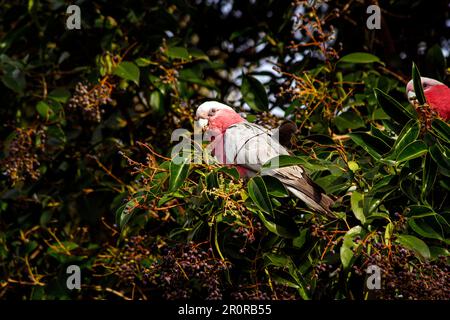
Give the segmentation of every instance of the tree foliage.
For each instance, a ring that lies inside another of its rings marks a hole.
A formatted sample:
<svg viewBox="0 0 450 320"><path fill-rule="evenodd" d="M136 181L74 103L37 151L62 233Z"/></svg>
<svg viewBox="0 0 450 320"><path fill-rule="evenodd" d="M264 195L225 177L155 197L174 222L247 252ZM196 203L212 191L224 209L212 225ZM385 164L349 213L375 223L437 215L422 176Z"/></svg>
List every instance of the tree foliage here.
<svg viewBox="0 0 450 320"><path fill-rule="evenodd" d="M448 264L450 237L450 126L442 120L431 116L425 100L417 110L409 104L404 94L405 81L414 76L416 91L420 93L419 68L423 75L446 81L446 61L438 44L419 54L415 48L424 33L434 45L440 39L421 25L413 26L409 18L396 15L407 7L413 19L431 23L436 35L444 33L445 10L428 17L426 1L416 1L411 9L409 1L380 1L387 14L383 21L383 32L365 29L365 3L307 1L162 1L81 2L82 30L65 29L66 5L63 1L28 1L28 6L8 1L0 1L0 94L2 98L0 138L0 297L32 299L106 298L163 299L191 298L282 299L450 298ZM247 113L247 120L273 128L289 118L299 129L290 143L293 155L280 160L281 164L301 164L316 183L335 199L334 218L321 216L290 195L279 181L265 175L243 180L235 168L204 162L174 161L170 155L176 142L170 140L173 130L180 128L192 130L195 107L208 98L223 101ZM72 292L65 287L67 265L78 264L83 271L82 290ZM367 290L367 266L376 264L382 268L382 290ZM405 19L397 33L392 31L398 20ZM445 6L445 1L437 1L436 7ZM427 291L419 286L426 281Z"/></svg>

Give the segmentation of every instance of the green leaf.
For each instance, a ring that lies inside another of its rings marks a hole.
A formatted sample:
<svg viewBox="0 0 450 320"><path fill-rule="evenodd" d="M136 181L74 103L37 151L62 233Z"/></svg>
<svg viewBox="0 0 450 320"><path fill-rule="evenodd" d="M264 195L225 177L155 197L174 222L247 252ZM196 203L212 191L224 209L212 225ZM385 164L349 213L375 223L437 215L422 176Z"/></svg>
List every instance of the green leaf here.
<svg viewBox="0 0 450 320"><path fill-rule="evenodd" d="M217 172L214 171L207 174L206 179L206 185L209 190L213 189L214 188L218 188L219 186L219 182Z"/></svg>
<svg viewBox="0 0 450 320"><path fill-rule="evenodd" d="M374 89L376 98L380 107L384 110L384 112L396 122L401 124L405 124L411 119L417 119L417 114L412 107L405 107L393 98L381 90L377 88Z"/></svg>
<svg viewBox="0 0 450 320"><path fill-rule="evenodd" d="M390 151L390 147L382 140L365 132L357 132L351 133L349 135L353 142L361 147L368 152L371 156L377 160L381 159L382 155Z"/></svg>
<svg viewBox="0 0 450 320"><path fill-rule="evenodd" d="M418 121L419 120L411 119L405 126L402 130L397 139L395 143L393 148L394 150L394 155L398 154L401 151L408 145L413 142L416 141L419 135L420 131L420 125Z"/></svg>
<svg viewBox="0 0 450 320"><path fill-rule="evenodd" d="M185 60L189 59L189 53L187 49L183 47L179 47L173 46L175 47L169 47L167 51L167 56L173 59L185 59Z"/></svg>
<svg viewBox="0 0 450 320"><path fill-rule="evenodd" d="M300 289L300 285L296 284L290 280L281 277L281 276L274 274L276 275L272 275L272 280L277 283L281 285L291 287L291 288Z"/></svg>
<svg viewBox="0 0 450 320"><path fill-rule="evenodd" d="M297 156L284 155L280 155L273 158L263 164L261 171L263 173L268 170L285 167L297 165L305 167L310 170L315 171L324 171L329 169L329 167L325 165L320 164L320 161L316 161L309 158L305 158Z"/></svg>
<svg viewBox="0 0 450 320"><path fill-rule="evenodd" d="M239 171L234 167L224 167L226 166L216 169L216 170L218 173L221 172L233 179L235 180L239 180L240 176Z"/></svg>
<svg viewBox="0 0 450 320"><path fill-rule="evenodd" d="M427 153L428 151L427 145L423 142L423 141L419 140L413 142L408 145L401 151L399 153L397 157L397 162L402 162L410 160L421 156Z"/></svg>
<svg viewBox="0 0 450 320"><path fill-rule="evenodd" d="M398 176L385 176L379 180L375 183L370 191L373 196L377 193L386 193L393 189L398 187L397 184Z"/></svg>
<svg viewBox="0 0 450 320"><path fill-rule="evenodd" d="M54 114L53 111L49 105L44 101L40 101L36 106L36 109L39 115L46 121L48 121L53 115Z"/></svg>
<svg viewBox="0 0 450 320"><path fill-rule="evenodd" d="M116 213L116 219L118 223L120 228L122 228L128 223L132 216L134 216L135 210L138 207L146 201L147 197L146 195L141 192L139 192L134 195L132 199L130 200L124 205L119 208Z"/></svg>
<svg viewBox="0 0 450 320"><path fill-rule="evenodd" d="M428 249L430 249L431 257L433 260L437 259L442 256L447 257L449 257L450 256L450 252L445 248L441 247L432 246Z"/></svg>
<svg viewBox="0 0 450 320"><path fill-rule="evenodd" d="M249 181L248 186L248 192L250 197L257 206L261 210L270 214L272 214L273 210L272 206L266 186L263 179L259 176L255 176Z"/></svg>
<svg viewBox="0 0 450 320"><path fill-rule="evenodd" d="M371 125L370 133L374 136L382 140L388 145L392 148L395 142L395 141L392 137L387 134L387 130L384 130L382 131L375 127L376 126Z"/></svg>
<svg viewBox="0 0 450 320"><path fill-rule="evenodd" d="M251 76L244 75L242 80L241 91L244 101L254 110L259 112L268 110L268 99L267 94L263 85L255 78Z"/></svg>
<svg viewBox="0 0 450 320"><path fill-rule="evenodd" d="M56 88L49 93L48 98L60 103L66 103L70 97L70 93L67 89L63 88Z"/></svg>
<svg viewBox="0 0 450 320"><path fill-rule="evenodd" d="M297 237L293 239L293 243L292 243L294 247L298 249L302 248L306 241L306 237L308 233L309 235L309 230L306 228L305 228L299 233L301 234Z"/></svg>
<svg viewBox="0 0 450 320"><path fill-rule="evenodd" d="M195 48L190 48L189 50L189 54L191 57L196 59L209 61L209 59L208 55L199 49Z"/></svg>
<svg viewBox="0 0 450 320"><path fill-rule="evenodd" d="M443 121L437 118L435 118L432 123L431 126L432 128L431 133L443 141L450 144L450 125Z"/></svg>
<svg viewBox="0 0 450 320"><path fill-rule="evenodd" d="M443 240L443 239L442 235L435 231L424 219L420 218L411 218L413 219L408 219L408 225L418 234L423 237L428 238L434 239Z"/></svg>
<svg viewBox="0 0 450 320"><path fill-rule="evenodd" d="M423 170L421 192L422 198L423 200L432 189L433 185L434 185L437 174L437 166L435 162L433 160L430 153L427 153L427 154L423 161Z"/></svg>
<svg viewBox="0 0 450 320"><path fill-rule="evenodd" d="M397 241L406 248L411 250L423 258L428 259L430 258L430 251L428 247L425 242L418 238L414 236L410 235L398 235L397 237Z"/></svg>
<svg viewBox="0 0 450 320"><path fill-rule="evenodd" d="M354 256L353 248L354 250L355 244L353 238L361 234L362 230L362 226L356 226L347 231L343 238L343 243L340 249L340 256L341 262L344 268L345 269L346 269L350 266Z"/></svg>
<svg viewBox="0 0 450 320"><path fill-rule="evenodd" d="M450 177L450 154L447 154L446 151L438 141L436 141L436 144L430 147L429 151L432 158L437 164L441 173L448 177Z"/></svg>
<svg viewBox="0 0 450 320"><path fill-rule="evenodd" d="M365 64L369 63L380 62L380 59L376 56L369 53L361 52L357 52L355 53L351 53L341 58L338 62L355 63L360 63Z"/></svg>
<svg viewBox="0 0 450 320"><path fill-rule="evenodd" d="M292 262L289 256L272 253L266 253L265 255L264 253L264 258L268 260L268 263L265 264L266 266L271 265L284 268L284 267L288 267Z"/></svg>
<svg viewBox="0 0 450 320"><path fill-rule="evenodd" d="M415 63L413 63L412 70L412 74L414 89L415 94L418 101L420 105L422 105L426 103L426 99L423 90L420 73Z"/></svg>
<svg viewBox="0 0 450 320"><path fill-rule="evenodd" d="M15 92L21 94L23 94L26 87L26 81L24 72L21 69L17 68L7 67L9 68L5 68L4 73L0 78L4 85Z"/></svg>
<svg viewBox="0 0 450 320"><path fill-rule="evenodd" d="M132 62L124 61L126 62L121 62L115 69L113 74L114 74L126 80L128 80L132 81L138 85L139 85L140 71L138 67Z"/></svg>
<svg viewBox="0 0 450 320"><path fill-rule="evenodd" d="M436 211L435 213L432 208L426 206L420 205L413 205L409 207L409 212L407 216L409 217L416 218L421 218L430 216L434 216L436 215Z"/></svg>
<svg viewBox="0 0 450 320"><path fill-rule="evenodd" d="M344 131L350 129L354 129L363 128L365 127L365 123L363 119L357 114L354 112L349 111L344 113L343 113L336 117L335 117L334 121L336 126L339 130L340 131Z"/></svg>
<svg viewBox="0 0 450 320"><path fill-rule="evenodd" d="M137 58L134 62L138 67L145 67L151 65L155 65L159 64L147 58L139 57L141 58Z"/></svg>
<svg viewBox="0 0 450 320"><path fill-rule="evenodd" d="M65 144L67 141L67 139L64 131L59 124L55 124L57 125L52 125L47 128L48 142L52 146L56 145Z"/></svg>
<svg viewBox="0 0 450 320"><path fill-rule="evenodd" d="M270 218L265 216L262 212L258 210L256 213L267 229L271 232L281 237L291 239L298 237L299 235L298 231L292 219L288 219L289 224L285 226L271 220L273 219Z"/></svg>
<svg viewBox="0 0 450 320"><path fill-rule="evenodd" d="M354 191L351 196L351 207L354 214L357 219L363 224L365 223L366 219L365 215L364 214L364 194L361 193L357 191Z"/></svg>
<svg viewBox="0 0 450 320"><path fill-rule="evenodd" d="M177 190L184 182L188 175L190 165L189 164L189 157L185 157L177 156L170 162L169 173L170 171L169 184L169 191L173 192Z"/></svg>
<svg viewBox="0 0 450 320"><path fill-rule="evenodd" d="M290 195L289 194L284 185L276 178L268 175L267 175L262 176L262 177L266 185L268 194L269 194L276 197L287 197Z"/></svg>
<svg viewBox="0 0 450 320"><path fill-rule="evenodd" d="M387 226L386 226L384 238L386 243L390 243L391 241L392 236L395 228L395 225L391 222L389 222Z"/></svg>
<svg viewBox="0 0 450 320"><path fill-rule="evenodd" d="M303 165L305 162L305 160L299 157L286 155L282 155L273 158L263 164L262 168L267 169L280 168L288 166L299 165Z"/></svg>
<svg viewBox="0 0 450 320"><path fill-rule="evenodd" d="M442 82L445 76L445 71L447 67L446 60L443 54L441 47L437 44L435 44L428 50L425 59L426 65L426 69L431 73L431 77L436 79Z"/></svg>
<svg viewBox="0 0 450 320"><path fill-rule="evenodd" d="M163 115L165 111L164 106L164 97L160 91L158 90L154 90L156 91L151 92L149 98L149 104L153 111L158 114L161 115Z"/></svg>

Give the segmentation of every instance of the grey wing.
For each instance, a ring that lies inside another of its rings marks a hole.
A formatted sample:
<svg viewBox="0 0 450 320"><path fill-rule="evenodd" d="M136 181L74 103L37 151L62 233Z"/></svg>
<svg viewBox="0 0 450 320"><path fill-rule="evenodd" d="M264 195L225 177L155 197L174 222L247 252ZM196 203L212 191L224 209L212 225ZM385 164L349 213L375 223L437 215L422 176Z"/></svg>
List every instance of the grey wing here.
<svg viewBox="0 0 450 320"><path fill-rule="evenodd" d="M231 126L226 131L224 137L224 148L226 163L229 164L236 164L245 167L254 171L259 171L262 165L273 158L280 155L289 155L288 151L272 137L272 132L258 125L246 122L242 122Z"/></svg>
<svg viewBox="0 0 450 320"><path fill-rule="evenodd" d="M227 164L236 164L256 172L260 170L263 164L280 155L289 155L289 152L280 144L275 140L271 131L255 124L244 122L229 127L226 131L224 137L224 144L225 160ZM273 168L264 171L260 174L273 176L282 182L290 192L303 201L310 207L322 213L331 214L330 206L333 204L333 200L326 195L321 188L310 179L302 167L298 166L293 166L278 168Z"/></svg>
<svg viewBox="0 0 450 320"><path fill-rule="evenodd" d="M283 183L287 189L304 202L310 207L324 214L331 214L331 209L329 208L333 205L334 201L324 193L324 190L311 180L305 172L303 168L299 166L290 166L271 170L268 174L276 178Z"/></svg>

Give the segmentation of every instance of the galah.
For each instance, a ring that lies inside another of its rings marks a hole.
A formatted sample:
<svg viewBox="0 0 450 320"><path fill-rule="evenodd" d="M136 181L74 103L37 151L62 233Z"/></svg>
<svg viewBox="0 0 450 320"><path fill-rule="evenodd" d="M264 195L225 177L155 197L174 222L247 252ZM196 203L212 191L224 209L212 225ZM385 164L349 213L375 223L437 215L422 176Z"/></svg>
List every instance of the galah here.
<svg viewBox="0 0 450 320"><path fill-rule="evenodd" d="M259 172L264 175L270 175L278 179L291 193L304 202L311 208L321 213L332 215L330 207L334 202L323 190L308 177L305 171L301 166L297 165L260 170L264 164L280 155L289 155L288 150L276 140L276 133L256 124L250 123L243 118L229 106L215 101L209 101L200 105L196 112L196 126L206 131L212 146L212 153L220 163L235 166L241 175L249 177Z"/></svg>
<svg viewBox="0 0 450 320"><path fill-rule="evenodd" d="M421 77L421 81L424 92L425 97L430 107L441 117L446 121L450 120L450 89L444 84L436 80L429 78ZM409 100L413 105L416 99L416 95L414 91L413 80L410 80L406 87L406 93Z"/></svg>

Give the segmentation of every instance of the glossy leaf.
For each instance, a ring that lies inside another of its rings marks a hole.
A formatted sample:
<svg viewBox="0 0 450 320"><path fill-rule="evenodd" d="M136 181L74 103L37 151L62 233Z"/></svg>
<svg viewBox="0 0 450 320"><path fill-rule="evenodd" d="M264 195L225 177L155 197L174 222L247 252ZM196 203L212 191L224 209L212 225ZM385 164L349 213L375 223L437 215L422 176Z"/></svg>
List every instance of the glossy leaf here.
<svg viewBox="0 0 450 320"><path fill-rule="evenodd" d="M393 154L397 154L401 151L408 145L413 142L416 141L419 135L420 131L420 126L418 121L414 119L411 119L405 126L402 130L397 139L395 143L393 148L395 153Z"/></svg>
<svg viewBox="0 0 450 320"><path fill-rule="evenodd" d="M437 118L435 118L432 123L431 126L432 128L431 133L438 137L439 138L443 141L450 144L450 125L443 121Z"/></svg>
<svg viewBox="0 0 450 320"><path fill-rule="evenodd" d="M263 179L259 175L251 179L248 183L248 192L250 197L257 206L259 208L265 212L271 214L273 213L273 209L267 189Z"/></svg>
<svg viewBox="0 0 450 320"><path fill-rule="evenodd" d="M421 156L427 153L428 149L426 145L423 141L419 140L420 141L415 141L407 145L404 149L400 151L397 157L397 162L402 162L410 160Z"/></svg>
<svg viewBox="0 0 450 320"><path fill-rule="evenodd" d="M405 124L411 119L417 119L417 113L413 110L409 109L401 104L393 98L381 90L376 88L375 91L375 95L379 105L385 112L387 114L395 121L401 124Z"/></svg>
<svg viewBox="0 0 450 320"><path fill-rule="evenodd" d="M170 163L170 167L169 190L170 191L172 192L178 189L183 183L187 177L189 170L189 158L184 158L178 157L173 159Z"/></svg>
<svg viewBox="0 0 450 320"><path fill-rule="evenodd" d="M446 150L437 142L436 144L430 147L429 151L432 158L437 164L441 173L448 177L450 177L450 155L446 153Z"/></svg>
<svg viewBox="0 0 450 320"><path fill-rule="evenodd" d="M363 119L357 114L354 112L349 111L341 114L335 118L335 124L337 128L341 131L344 131L350 129L356 129L363 128L365 127L365 123Z"/></svg>
<svg viewBox="0 0 450 320"><path fill-rule="evenodd" d="M376 56L372 54L363 52L355 52L357 53L352 53L348 54L341 58L338 62L355 63L360 63L365 64L369 63L380 62L380 59Z"/></svg>
<svg viewBox="0 0 450 320"><path fill-rule="evenodd" d="M64 88L56 88L49 93L48 98L60 103L66 103L70 97L70 91Z"/></svg>
<svg viewBox="0 0 450 320"><path fill-rule="evenodd" d="M350 133L349 135L353 142L354 142L365 150L374 158L378 160L381 159L382 155L390 151L390 147L382 140L376 137L364 132L358 132L356 133Z"/></svg>
<svg viewBox="0 0 450 320"><path fill-rule="evenodd" d="M433 260L438 259L441 257L449 257L450 255L450 253L448 249L442 247L432 246L429 248L430 250L431 257Z"/></svg>
<svg viewBox="0 0 450 320"><path fill-rule="evenodd" d="M353 240L354 237L361 234L362 230L362 226L356 226L351 229L344 235L343 239L343 243L340 249L340 256L341 262L344 268L345 269L349 268L353 259L354 255L354 251L355 244Z"/></svg>
<svg viewBox="0 0 450 320"><path fill-rule="evenodd" d="M421 193L423 198L427 196L427 195L432 189L436 179L437 173L437 166L435 162L433 160L430 154L428 153L424 159L423 162L423 171L422 180Z"/></svg>
<svg viewBox="0 0 450 320"><path fill-rule="evenodd" d="M183 47L179 47L173 46L175 47L169 47L167 51L167 56L173 59L189 59L189 53L187 49Z"/></svg>
<svg viewBox="0 0 450 320"><path fill-rule="evenodd" d="M418 218L408 219L408 224L411 228L413 230L422 237L434 239L443 240L443 238L441 234L440 234L436 231L423 219Z"/></svg>
<svg viewBox="0 0 450 320"><path fill-rule="evenodd" d="M262 176L263 179L267 188L267 192L271 195L277 197L288 197L289 195L288 191L287 190L283 184L276 178L271 176Z"/></svg>
<svg viewBox="0 0 450 320"><path fill-rule="evenodd" d="M426 99L423 90L420 73L415 63L413 63L412 70L412 74L414 90L417 99L420 105L422 105L426 103Z"/></svg>
<svg viewBox="0 0 450 320"><path fill-rule="evenodd" d="M46 121L48 121L53 115L54 114L53 111L49 105L44 101L40 101L36 106L36 109L39 115Z"/></svg>
<svg viewBox="0 0 450 320"><path fill-rule="evenodd" d="M132 62L124 61L119 64L116 68L113 73L118 76L126 80L128 80L132 81L138 85L139 85L140 71L138 67Z"/></svg>
<svg viewBox="0 0 450 320"><path fill-rule="evenodd" d="M429 259L431 255L430 256L430 251L426 243L422 240L414 236L410 235L406 235L402 234L404 235L398 235L397 237L397 241L406 248L412 250L416 253L421 257L427 259Z"/></svg>
<svg viewBox="0 0 450 320"><path fill-rule="evenodd" d="M447 64L441 48L437 43L430 48L428 50L426 54L425 60L426 64L426 68L432 74L428 76L435 79L436 79L442 82L445 77L445 71L447 67Z"/></svg>
<svg viewBox="0 0 450 320"><path fill-rule="evenodd" d="M255 78L251 76L244 75L242 80L241 91L244 101L254 110L259 112L268 110L268 99L267 94L263 85Z"/></svg>
<svg viewBox="0 0 450 320"><path fill-rule="evenodd" d="M351 196L351 207L354 214L357 219L363 224L366 222L366 218L364 214L364 197L363 193L356 191L354 191Z"/></svg>
<svg viewBox="0 0 450 320"><path fill-rule="evenodd" d="M290 221L290 225L283 225L274 221L271 217L267 217L260 211L256 212L258 216L263 223L264 226L271 232L283 238L293 239L299 236L299 235L297 228L296 230L294 225L292 225L292 220Z"/></svg>

